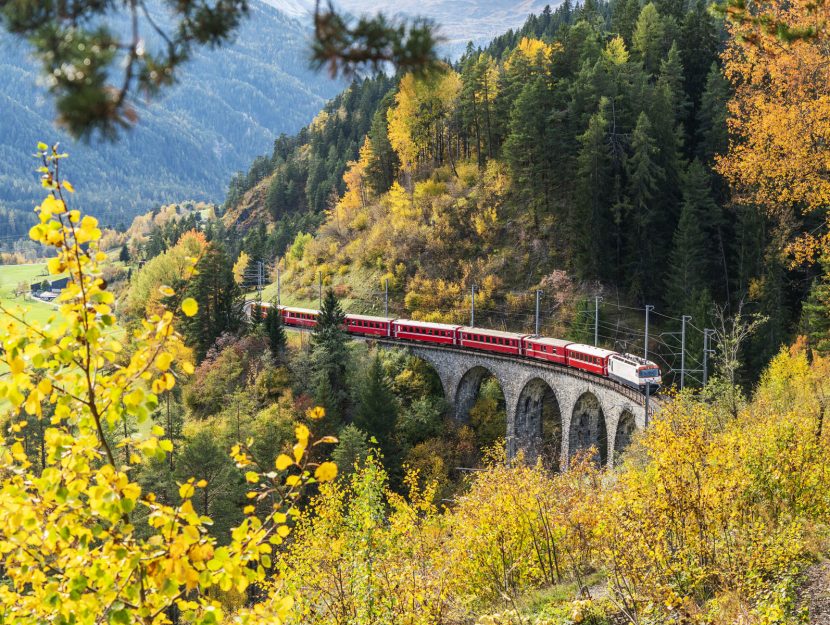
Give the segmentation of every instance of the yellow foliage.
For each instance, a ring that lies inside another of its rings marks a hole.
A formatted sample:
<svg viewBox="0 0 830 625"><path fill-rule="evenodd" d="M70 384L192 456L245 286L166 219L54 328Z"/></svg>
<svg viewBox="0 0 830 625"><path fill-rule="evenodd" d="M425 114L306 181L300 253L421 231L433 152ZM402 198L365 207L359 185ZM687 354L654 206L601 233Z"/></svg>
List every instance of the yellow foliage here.
<svg viewBox="0 0 830 625"><path fill-rule="evenodd" d="M731 42L724 54L724 71L736 89L729 106L729 128L733 136L728 153L719 159L718 168L740 192L740 199L765 207L772 214L782 214L794 208L809 213L819 213L826 223L821 235L807 234L796 243L793 249L796 260L813 262L822 254L830 253L830 177L827 172L830 159L826 146L830 138L830 83L827 79L827 65L830 58L830 24L827 6L806 0L787 2L773 0L758 7L763 17L750 24L731 23ZM814 31L814 35L783 43L775 28L767 27L771 24L782 23L794 30Z"/></svg>
<svg viewBox="0 0 830 625"><path fill-rule="evenodd" d="M389 141L400 159L401 167L404 171L412 171L419 157L438 147L431 143L436 134L443 134L445 123L454 109L455 102L461 92L461 77L453 70L447 67L445 71L417 78L411 73L406 74L401 80L395 99L395 105L387 111ZM424 115L423 110L430 110L429 115Z"/></svg>
<svg viewBox="0 0 830 625"><path fill-rule="evenodd" d="M306 600L295 608L287 622L307 625L320 625L338 622L431 625L441 622L448 605L448 570L432 568L443 559L442 547L445 531L442 519L432 502L433 488L417 489L417 475L408 475L409 496L405 498L388 490L385 474L376 459L369 458L365 466L351 476L348 482L339 481L323 484L311 507L311 512L300 519L291 545L280 561L285 589L290 592L301 592Z"/></svg>
<svg viewBox="0 0 830 625"><path fill-rule="evenodd" d="M245 278L245 272L250 261L249 255L244 251L242 251L232 269L235 282L238 284L242 284Z"/></svg>
<svg viewBox="0 0 830 625"><path fill-rule="evenodd" d="M623 38L618 35L611 39L606 46L603 52L603 58L609 63L613 65L623 65L629 61L629 53L624 42Z"/></svg>
<svg viewBox="0 0 830 625"><path fill-rule="evenodd" d="M183 279L187 279L193 270L193 259L200 257L207 244L205 237L201 232L191 231L183 235L174 247L147 262L133 277L125 304L125 311L130 317L139 318L146 314L161 312L161 298L168 297L160 288L179 284Z"/></svg>
<svg viewBox="0 0 830 625"><path fill-rule="evenodd" d="M170 610L177 609L183 622L208 625L225 621L228 616L214 597L220 592L243 593L251 584L265 582L271 551L289 531L289 518L298 515L293 505L313 466L307 463L308 431L299 431L295 454L298 470L292 474L294 487L286 486L270 473L260 475L246 445L236 445L231 452L238 468L248 472L252 498L273 502L261 517L247 516L221 547L206 531L211 520L196 513L191 499L208 484L191 479L179 485L180 504L171 507L133 481L133 465L163 458L173 447L157 426L148 434L121 441L132 449L128 463L117 463L109 439L113 429L130 416L144 423L158 404L158 395L175 384L171 369L183 374L191 369L171 311L161 310L144 319L131 337L129 354L112 333L121 333L111 309L114 299L101 278L99 263L106 258L97 248L101 233L94 218L67 211L63 191L69 188L58 176L57 162L64 156L44 146L40 151L46 199L39 205L40 224L31 230L33 239L51 248L56 255L49 267L53 273L67 272L71 280L60 295L60 315L43 325L27 321L25 312L1 308L0 339L9 374L0 379L0 396L7 401L13 421L12 438L0 446L0 567L4 573L0 591L3 621L22 625L57 621L89 625L102 623L169 623ZM235 616L239 623L279 623L292 609L293 599L272 588L255 606L240 608ZM47 406L53 417L44 432L43 469L36 472L18 436L26 424L18 417L23 413L40 416ZM140 510L148 528L138 533L134 516ZM322 477L332 475L327 466Z"/></svg>
<svg viewBox="0 0 830 625"><path fill-rule="evenodd" d="M506 70L510 71L515 68L520 59L528 63L543 66L549 64L552 58L553 54L561 48L561 44L556 43L549 44L535 38L523 37L516 48L511 54L504 64Z"/></svg>

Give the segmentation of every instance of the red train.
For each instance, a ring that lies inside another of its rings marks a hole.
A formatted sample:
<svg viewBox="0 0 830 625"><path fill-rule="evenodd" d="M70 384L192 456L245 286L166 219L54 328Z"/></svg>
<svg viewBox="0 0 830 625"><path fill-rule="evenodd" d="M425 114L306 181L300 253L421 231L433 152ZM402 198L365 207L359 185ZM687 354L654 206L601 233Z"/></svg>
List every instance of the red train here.
<svg viewBox="0 0 830 625"><path fill-rule="evenodd" d="M609 378L649 394L656 392L661 384L660 368L652 362L631 354L622 354L609 350L559 339L456 325L362 315L347 314L344 329L350 334L445 345L547 361ZM282 321L286 326L311 328L316 327L318 310L279 306ZM249 318L255 314L264 315L272 304L266 303L247 302L244 308Z"/></svg>

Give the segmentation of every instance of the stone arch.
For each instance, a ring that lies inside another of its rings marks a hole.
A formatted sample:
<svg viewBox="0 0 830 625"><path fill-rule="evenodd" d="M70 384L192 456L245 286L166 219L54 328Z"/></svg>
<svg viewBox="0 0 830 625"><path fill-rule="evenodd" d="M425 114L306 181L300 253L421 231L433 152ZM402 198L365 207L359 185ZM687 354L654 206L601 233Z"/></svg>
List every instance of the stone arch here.
<svg viewBox="0 0 830 625"><path fill-rule="evenodd" d="M595 461L603 467L607 462L608 450L608 438L605 417L600 400L594 393L587 391L581 394L575 403L571 416L569 432L569 460L579 451L595 447L597 451Z"/></svg>
<svg viewBox="0 0 830 625"><path fill-rule="evenodd" d="M436 352L426 349L420 349L409 346L403 347L398 344L391 344L378 341L377 345L391 351L403 353L418 362L423 364L429 372L429 377L437 381L444 398L449 405L454 405L455 399L456 383L452 375L452 370L441 357L441 352ZM438 391L440 389L436 388L432 390Z"/></svg>
<svg viewBox="0 0 830 625"><path fill-rule="evenodd" d="M634 414L629 409L624 409L621 414L618 421L614 442L614 452L613 456L615 464L619 462L623 453L630 444L637 427Z"/></svg>
<svg viewBox="0 0 830 625"><path fill-rule="evenodd" d="M496 379L504 393L504 387L501 381L497 375L485 366L479 365L475 365L469 369L461 376L454 394L456 409L455 413L456 419L459 423L469 423L470 417L470 410L474 405L479 395L483 381L491 377Z"/></svg>
<svg viewBox="0 0 830 625"><path fill-rule="evenodd" d="M562 435L563 425L559 400L549 383L538 377L534 377L526 383L519 394L515 411L514 430L512 434L515 450L523 449L527 462L534 462L540 455L545 463L558 470L562 445Z"/></svg>

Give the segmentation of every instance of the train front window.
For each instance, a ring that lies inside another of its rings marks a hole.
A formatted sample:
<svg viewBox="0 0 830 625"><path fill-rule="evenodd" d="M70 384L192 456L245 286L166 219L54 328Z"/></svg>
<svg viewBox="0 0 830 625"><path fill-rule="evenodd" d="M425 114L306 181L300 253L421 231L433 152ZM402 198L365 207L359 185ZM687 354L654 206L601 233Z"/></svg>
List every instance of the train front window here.
<svg viewBox="0 0 830 625"><path fill-rule="evenodd" d="M655 368L650 369L646 369L640 370L638 372L639 377L643 378L656 377L660 375L659 369Z"/></svg>

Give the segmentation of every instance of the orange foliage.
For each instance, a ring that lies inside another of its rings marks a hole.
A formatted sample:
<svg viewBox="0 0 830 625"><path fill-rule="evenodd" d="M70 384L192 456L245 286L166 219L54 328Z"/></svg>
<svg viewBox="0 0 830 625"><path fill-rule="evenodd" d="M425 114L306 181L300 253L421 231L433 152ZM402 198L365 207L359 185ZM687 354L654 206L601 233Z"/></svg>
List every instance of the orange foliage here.
<svg viewBox="0 0 830 625"><path fill-rule="evenodd" d="M729 105L729 126L732 137L729 153L719 159L717 168L742 194L743 200L764 206L772 215L794 209L807 213L823 211L829 225L830 185L830 153L827 148L830 137L830 33L827 22L830 7L807 0L768 0L755 7L754 11L765 18L747 25L733 23L730 27L733 36L724 56L726 74L735 87L735 94ZM830 237L826 227L823 235L803 235L791 249L797 261L813 261L823 252L830 252ZM776 29L766 24L785 24L792 30L815 29L814 36L784 41Z"/></svg>

